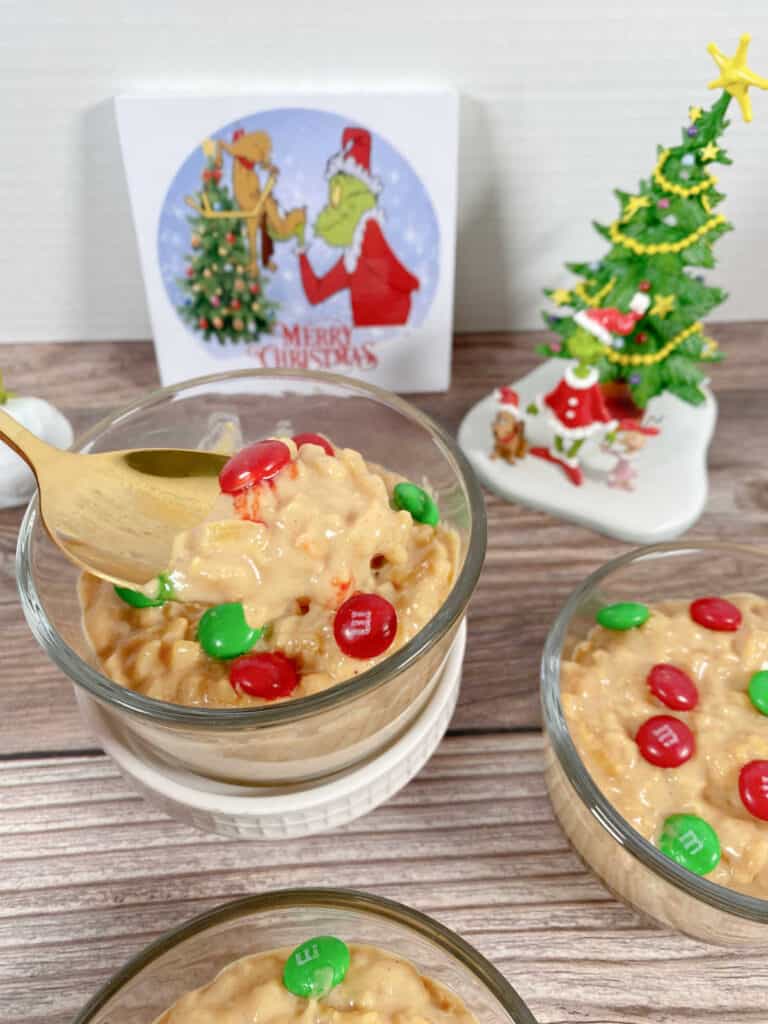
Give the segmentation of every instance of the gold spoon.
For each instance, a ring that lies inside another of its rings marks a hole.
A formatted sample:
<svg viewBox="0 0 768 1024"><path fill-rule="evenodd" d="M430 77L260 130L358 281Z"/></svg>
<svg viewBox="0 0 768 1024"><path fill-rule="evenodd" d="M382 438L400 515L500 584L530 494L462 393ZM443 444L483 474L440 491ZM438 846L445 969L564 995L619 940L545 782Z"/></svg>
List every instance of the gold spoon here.
<svg viewBox="0 0 768 1024"><path fill-rule="evenodd" d="M220 492L218 474L230 456L195 450L167 449L128 450L85 455L62 451L41 440L0 409L0 440L10 446L28 463L38 482L41 518L51 538L69 559L90 573L131 589L146 586L169 567L174 537L205 520Z"/></svg>

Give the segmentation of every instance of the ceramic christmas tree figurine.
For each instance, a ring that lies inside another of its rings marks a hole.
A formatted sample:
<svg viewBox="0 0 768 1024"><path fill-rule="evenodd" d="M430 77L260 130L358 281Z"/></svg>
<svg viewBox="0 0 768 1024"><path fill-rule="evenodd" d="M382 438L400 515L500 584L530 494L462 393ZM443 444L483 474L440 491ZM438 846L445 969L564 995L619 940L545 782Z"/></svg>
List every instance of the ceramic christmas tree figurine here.
<svg viewBox="0 0 768 1024"><path fill-rule="evenodd" d="M590 308L606 304L623 309L643 281L651 288L655 299L643 323L616 343L605 342L594 360L602 381L626 380L637 407L644 408L650 399L666 390L688 403L701 404L705 397L701 387L706 371L700 366L721 359L716 344L705 336L701 320L727 297L722 289L707 284L697 269L714 267L713 245L732 227L718 208L725 196L718 190L714 167L732 163L720 140L729 123L725 116L734 95L747 122L752 116L747 86L768 87L768 80L756 75L745 65L749 36L742 36L735 56L727 59L713 43L708 47L722 73L710 86L725 89L710 109L692 106L679 143L660 150L650 177L642 181L636 193L616 191L621 210L611 225L596 225L598 231L612 246L598 263L572 263L567 266L582 279L571 288L549 290L545 293L559 306L576 310L575 314L545 318L561 340L542 347L543 354L572 357L576 328Z"/></svg>
<svg viewBox="0 0 768 1024"><path fill-rule="evenodd" d="M701 322L727 295L706 281L701 271L714 267L713 245L732 227L720 209L723 199L714 170L731 162L723 146L727 110L735 98L745 121L751 120L750 87L768 89L768 81L747 67L748 36L742 36L733 57L712 44L708 47L719 71L710 88L723 90L711 107L691 106L678 143L659 149L650 174L634 192L617 191L620 209L613 223L595 226L610 246L599 261L567 264L578 279L573 285L545 291L559 310L545 319L558 336L538 349L550 359L523 378L497 390L469 411L460 429L459 440L482 480L508 500L524 502L634 542L651 542L676 537L696 520L706 501L706 454L717 416L707 377L709 366L722 358L715 342L706 336ZM515 394L514 409L503 396Z"/></svg>

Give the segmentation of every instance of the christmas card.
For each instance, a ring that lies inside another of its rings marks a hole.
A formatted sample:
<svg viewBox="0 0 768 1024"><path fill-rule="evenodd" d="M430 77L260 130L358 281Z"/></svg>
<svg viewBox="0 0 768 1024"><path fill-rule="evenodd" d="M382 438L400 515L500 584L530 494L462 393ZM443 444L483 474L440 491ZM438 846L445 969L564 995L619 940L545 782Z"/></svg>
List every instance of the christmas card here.
<svg viewBox="0 0 768 1024"><path fill-rule="evenodd" d="M121 97L116 100L117 117L161 379L165 385L200 374L250 368L324 370L357 377L400 392L447 390L450 378L456 218L458 103L455 93L438 91L401 94L256 95L232 97Z"/></svg>

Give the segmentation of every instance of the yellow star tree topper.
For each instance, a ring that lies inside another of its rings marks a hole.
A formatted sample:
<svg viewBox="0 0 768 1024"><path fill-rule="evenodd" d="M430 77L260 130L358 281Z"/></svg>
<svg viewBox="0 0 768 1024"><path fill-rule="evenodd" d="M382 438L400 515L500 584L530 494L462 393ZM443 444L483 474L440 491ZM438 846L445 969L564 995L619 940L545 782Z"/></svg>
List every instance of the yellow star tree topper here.
<svg viewBox="0 0 768 1024"><path fill-rule="evenodd" d="M707 86L712 89L722 88L737 100L745 122L750 122L752 118L751 102L748 90L753 86L764 90L768 89L768 79L760 77L747 66L747 51L752 37L748 34L742 34L735 55L729 58L714 43L710 43L707 49L715 61L721 74Z"/></svg>
<svg viewBox="0 0 768 1024"><path fill-rule="evenodd" d="M636 405L643 409L654 396L667 392L695 406L706 401L705 380L710 371L701 365L722 359L716 343L705 335L702 320L727 297L725 290L707 282L703 272L715 266L713 246L732 226L718 208L724 199L716 176L710 172L713 162L725 167L732 162L721 140L729 125L726 113L735 98L745 121L751 121L750 88L768 89L768 79L760 77L746 64L750 37L743 34L732 57L725 54L713 43L707 48L718 66L718 77L708 85L723 90L710 108L691 104L678 142L658 148L651 172L633 192L616 190L621 212L612 223L594 225L610 247L599 260L567 263L568 269L580 279L568 289L562 286L545 292L560 309L544 318L558 339L540 347L541 354L585 361L597 367L602 382L625 382ZM599 325L609 322L618 324L616 336ZM604 310L605 316L587 315L592 310Z"/></svg>

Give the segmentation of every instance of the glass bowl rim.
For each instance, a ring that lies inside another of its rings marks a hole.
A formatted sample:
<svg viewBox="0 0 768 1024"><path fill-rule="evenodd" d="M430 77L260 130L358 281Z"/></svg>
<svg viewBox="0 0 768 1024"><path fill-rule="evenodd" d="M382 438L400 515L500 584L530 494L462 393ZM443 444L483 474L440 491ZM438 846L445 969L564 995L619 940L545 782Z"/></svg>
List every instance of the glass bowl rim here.
<svg viewBox="0 0 768 1024"><path fill-rule="evenodd" d="M570 735L560 699L559 673L562 650L570 621L578 605L604 579L632 563L669 556L711 552L768 559L768 552L755 546L724 541L692 538L690 542L667 542L637 548L610 560L588 576L570 595L561 609L547 637L541 661L541 696L546 736L562 770L583 805L611 837L645 867L686 894L719 910L755 922L768 925L768 900L735 891L686 870L667 857L632 827L603 794L588 772Z"/></svg>
<svg viewBox="0 0 768 1024"><path fill-rule="evenodd" d="M89 1024L95 1014L128 983L155 960L180 943L217 925L258 912L287 908L306 907L351 911L364 915L380 917L405 927L432 942L471 972L497 1000L515 1024L537 1024L536 1019L514 987L494 965L458 934L430 916L396 901L357 890L345 888L311 887L280 889L239 898L200 914L164 933L131 958L102 986L77 1015L72 1024Z"/></svg>
<svg viewBox="0 0 768 1024"><path fill-rule="evenodd" d="M298 720L333 709L383 685L411 667L443 637L461 617L478 580L485 556L487 533L485 505L481 489L473 471L457 442L432 418L396 394L358 379L317 371L249 369L200 376L152 390L139 401L126 404L74 438L71 450L82 451L104 431L130 416L169 401L179 394L209 385L255 378L313 382L344 388L389 407L429 433L467 494L472 523L463 566L444 604L422 630L389 657L364 673L308 697L254 708L201 708L175 704L139 694L114 682L86 662L60 637L45 613L32 575L31 541L39 518L38 494L30 501L19 531L16 556L16 574L22 607L31 632L46 654L76 685L83 687L93 698L146 720L206 730L212 728L231 730L266 727Z"/></svg>

